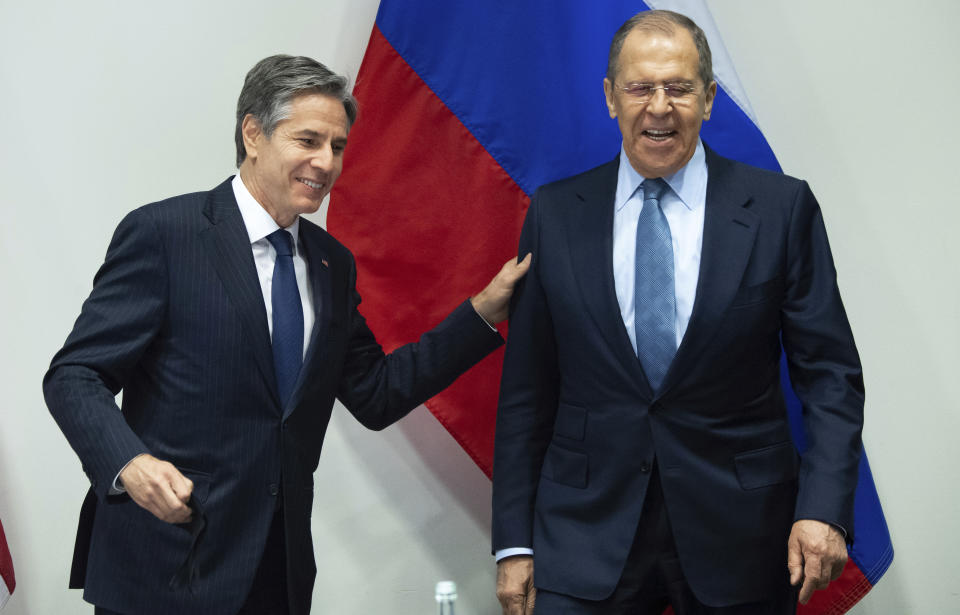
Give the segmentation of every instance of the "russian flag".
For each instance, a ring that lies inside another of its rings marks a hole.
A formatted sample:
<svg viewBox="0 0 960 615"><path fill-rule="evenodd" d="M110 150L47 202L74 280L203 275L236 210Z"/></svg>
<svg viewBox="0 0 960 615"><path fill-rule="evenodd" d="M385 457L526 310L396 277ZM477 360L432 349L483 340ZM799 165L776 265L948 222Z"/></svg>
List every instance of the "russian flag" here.
<svg viewBox="0 0 960 615"><path fill-rule="evenodd" d="M702 138L722 155L779 172L780 166L759 128L709 11L701 0L646 2L615 0L597 3L568 0L553 2L431 2L427 0L382 0L354 91L360 103L360 118L352 130L344 170L333 191L327 221L330 231L354 251L363 314L388 351L415 338L438 322L465 297L482 288L505 260L514 254L530 196L539 185L574 174L612 159L619 149L620 133L605 109L602 86L610 40L621 23L640 10L667 8L690 15L706 32L712 48L718 92L711 119L702 129ZM892 563L893 548L864 454L856 500L856 537L844 575L798 611L804 615L844 613L868 591ZM426 405L487 475L491 473L495 417L502 352L490 356ZM804 451L800 404L790 393L788 403L798 450Z"/></svg>
<svg viewBox="0 0 960 615"><path fill-rule="evenodd" d="M0 609L6 604L14 590L16 585L12 560L7 544L2 524L0 522Z"/></svg>

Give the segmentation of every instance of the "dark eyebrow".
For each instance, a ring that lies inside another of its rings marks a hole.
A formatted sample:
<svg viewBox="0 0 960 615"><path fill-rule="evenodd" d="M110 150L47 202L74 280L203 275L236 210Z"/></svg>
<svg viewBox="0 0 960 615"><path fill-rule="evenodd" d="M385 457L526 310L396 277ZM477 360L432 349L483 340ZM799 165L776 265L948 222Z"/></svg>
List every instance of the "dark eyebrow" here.
<svg viewBox="0 0 960 615"><path fill-rule="evenodd" d="M309 138L313 139L322 138L321 133L307 128L294 132L294 138ZM332 137L331 142L339 145L347 143L347 137Z"/></svg>

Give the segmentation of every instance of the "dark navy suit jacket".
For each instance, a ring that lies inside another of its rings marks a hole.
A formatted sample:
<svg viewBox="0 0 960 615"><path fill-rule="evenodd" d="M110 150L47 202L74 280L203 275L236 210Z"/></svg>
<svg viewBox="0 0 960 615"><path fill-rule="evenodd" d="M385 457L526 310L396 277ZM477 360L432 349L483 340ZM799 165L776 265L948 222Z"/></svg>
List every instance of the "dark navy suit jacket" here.
<svg viewBox="0 0 960 615"><path fill-rule="evenodd" d="M249 241L229 180L211 191L180 196L132 211L119 225L75 327L44 378L44 392L50 410L80 458L91 484L78 535L72 586L85 586L85 600L112 610L142 614L233 614L240 608L253 579L277 503L282 498L286 536L288 590L292 615L308 614L316 569L309 526L315 490L313 478L335 397L362 423L375 430L387 426L440 390L503 341L465 303L419 341L385 356L358 310L355 263L350 252L319 227L301 219L300 236L308 266L317 317L297 388L284 408L278 400L265 308ZM208 525L195 551L199 577L188 587L172 590L168 584L190 549L190 534L181 527L161 522L126 496L109 495L111 483L124 464L141 452L172 462L194 482L194 498L205 513ZM122 413L113 398L122 390Z"/></svg>
<svg viewBox="0 0 960 615"><path fill-rule="evenodd" d="M763 600L787 583L786 544L792 521L803 517L842 525L853 539L852 507L861 445L863 394L861 367L836 283L836 276L819 207L805 182L724 159L707 149L708 180L700 273L691 320L659 393L652 392L624 327L614 289L612 269L612 225L618 161L540 188L532 200L520 241L520 253L533 252L533 266L514 296L498 414L494 467L493 547L533 547L536 586L596 601L610 595L620 578L640 517L651 470L656 462L681 564L693 592L704 603L717 606ZM781 339L804 414L810 449L800 461L792 444L779 372Z"/></svg>

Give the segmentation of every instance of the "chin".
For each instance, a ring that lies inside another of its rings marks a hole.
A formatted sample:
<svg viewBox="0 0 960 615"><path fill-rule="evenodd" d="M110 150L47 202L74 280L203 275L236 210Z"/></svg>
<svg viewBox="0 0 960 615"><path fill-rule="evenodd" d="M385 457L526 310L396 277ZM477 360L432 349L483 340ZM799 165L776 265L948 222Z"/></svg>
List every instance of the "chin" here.
<svg viewBox="0 0 960 615"><path fill-rule="evenodd" d="M300 205L297 209L300 215L312 214L317 212L320 208L324 199L322 199L318 201L309 201Z"/></svg>
<svg viewBox="0 0 960 615"><path fill-rule="evenodd" d="M682 157L676 156L671 156L668 160L661 157L657 160L653 160L646 166L656 173L656 177L664 177L671 176L683 167L683 164L681 163Z"/></svg>

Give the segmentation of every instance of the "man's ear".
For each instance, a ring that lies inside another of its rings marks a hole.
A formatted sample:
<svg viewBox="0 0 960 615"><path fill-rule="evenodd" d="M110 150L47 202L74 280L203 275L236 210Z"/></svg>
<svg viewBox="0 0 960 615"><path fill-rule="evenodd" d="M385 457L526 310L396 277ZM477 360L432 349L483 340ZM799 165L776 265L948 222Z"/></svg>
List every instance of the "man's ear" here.
<svg viewBox="0 0 960 615"><path fill-rule="evenodd" d="M257 147L264 136L259 122L253 115L247 114L242 121L241 130L247 158L255 161L257 157Z"/></svg>
<svg viewBox="0 0 960 615"><path fill-rule="evenodd" d="M609 78L604 78L603 83L604 92L609 115L613 119L617 119L617 113L615 105L613 84Z"/></svg>
<svg viewBox="0 0 960 615"><path fill-rule="evenodd" d="M711 115L713 103L715 99L717 90L717 85L716 81L711 81L706 90L704 113L702 120L709 120Z"/></svg>

